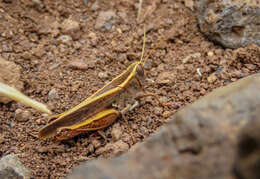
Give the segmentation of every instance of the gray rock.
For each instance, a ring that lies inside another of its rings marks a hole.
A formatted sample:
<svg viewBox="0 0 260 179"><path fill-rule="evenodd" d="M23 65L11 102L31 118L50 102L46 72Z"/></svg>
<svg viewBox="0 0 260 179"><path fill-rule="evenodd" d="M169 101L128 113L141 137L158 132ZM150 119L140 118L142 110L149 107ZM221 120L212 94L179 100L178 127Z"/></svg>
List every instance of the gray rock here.
<svg viewBox="0 0 260 179"><path fill-rule="evenodd" d="M213 0L200 0L198 6L198 17L201 31L211 40L222 45L222 46L230 48L236 48L245 46L250 43L254 43L260 46L260 28L259 24L260 20L260 5L258 0L227 0L223 1Z"/></svg>
<svg viewBox="0 0 260 179"><path fill-rule="evenodd" d="M217 89L208 95L181 110L171 117L167 125L163 127L155 134L137 146L129 152L118 157L107 160L102 159L85 163L74 169L72 173L67 178L79 179L86 178L98 179L105 178L136 178L151 179L155 178L166 179L174 178L197 179L216 179L233 178L232 169L235 157L235 148L238 137L238 131L249 121L257 115L260 116L260 110L256 110L260 105L260 73L240 80L225 87Z"/></svg>
<svg viewBox="0 0 260 179"><path fill-rule="evenodd" d="M32 176L30 171L22 165L17 156L18 155L11 154L6 156L5 156L1 158L0 163L0 178L3 179L30 179L31 177Z"/></svg>
<svg viewBox="0 0 260 179"><path fill-rule="evenodd" d="M98 16L96 21L95 28L96 29L98 29L102 31L107 31L111 29L112 25L116 24L118 22L118 18L114 11L110 10L108 11L101 11Z"/></svg>
<svg viewBox="0 0 260 179"><path fill-rule="evenodd" d="M59 96L57 90L54 88L50 90L48 94L48 99L51 100L55 100L59 99Z"/></svg>

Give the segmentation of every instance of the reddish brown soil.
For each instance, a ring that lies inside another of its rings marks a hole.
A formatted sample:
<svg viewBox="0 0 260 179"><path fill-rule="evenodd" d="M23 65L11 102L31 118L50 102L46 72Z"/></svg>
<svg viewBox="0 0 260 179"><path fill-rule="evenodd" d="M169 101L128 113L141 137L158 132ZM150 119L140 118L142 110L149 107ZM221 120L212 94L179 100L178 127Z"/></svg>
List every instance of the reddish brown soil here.
<svg viewBox="0 0 260 179"><path fill-rule="evenodd" d="M86 6L82 0L69 1L63 0L46 0L42 2L23 0L10 0L0 2L0 20L1 26L0 31L1 35L0 48L1 56L7 60L14 62L22 67L22 80L25 84L23 92L29 96L48 105L54 113L60 113L71 108L89 96L124 70L134 61L138 60L141 54L143 31L143 23L148 27L146 53L161 39L167 37L153 54L149 63L151 69L147 70L147 76L149 83L145 86L149 92L155 93L165 102L172 106L161 108L153 98L145 98L141 100L141 105L132 112L127 114L128 123L132 129L136 142L141 142L167 121L167 117L182 107L192 102L216 88L227 84L238 79L254 73L259 72L259 47L253 45L235 50L225 49L210 42L199 32L198 25L195 14L196 6L193 12L180 1L171 0L165 1L157 0L156 4L144 0L141 22L137 23L136 19L137 11L135 5L138 1L125 0L113 1L99 1L99 8L95 10L91 7L95 1L90 0ZM0 157L12 153L18 153L23 164L31 170L35 178L58 178L66 176L77 165L83 161L115 155L113 150L106 150L105 146L109 143L113 146L111 132L114 127L121 132L121 144L126 144L130 147L135 144L128 133L127 125L124 121L119 119L111 126L102 131L107 141L99 135L82 134L70 140L63 142L55 142L51 140L40 140L29 134L37 131L47 123L43 118L42 114L26 106L12 102L5 105L1 104L0 121ZM102 32L94 28L99 12L113 9L117 14L125 13L125 17L119 18L110 31ZM67 44L62 44L56 40L63 32L55 27L55 23L60 24L69 17L80 24L80 31L68 34L73 37L73 41ZM15 110L19 109L31 111L31 119L25 122L20 122L14 119ZM80 61L87 65L86 70L70 69L70 63ZM51 89L56 89L59 98L50 101L47 95ZM194 53L200 53L198 57L185 58ZM99 76L100 72L106 72L105 77ZM201 73L201 77L197 71L197 68Z"/></svg>

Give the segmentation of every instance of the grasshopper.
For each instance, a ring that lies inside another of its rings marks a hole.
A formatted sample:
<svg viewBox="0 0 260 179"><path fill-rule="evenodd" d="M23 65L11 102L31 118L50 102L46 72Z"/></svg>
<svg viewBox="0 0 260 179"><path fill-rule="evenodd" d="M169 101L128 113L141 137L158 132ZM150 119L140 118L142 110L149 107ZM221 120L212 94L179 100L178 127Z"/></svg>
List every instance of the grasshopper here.
<svg viewBox="0 0 260 179"><path fill-rule="evenodd" d="M146 96L154 96L156 100L158 100L160 104L162 104L156 95L151 94L137 95L140 90L144 91L143 84L145 81L144 65L151 53L144 59L145 39L146 41L145 33L144 29L144 37L143 42L142 53L140 61L135 62L129 66L126 70L116 77L111 81L88 98L76 106L69 110L60 114L52 116L48 119L53 121L48 124L44 127L38 132L37 137L43 139L47 138L54 137L59 140L63 140L71 138L81 133L86 132L102 129L110 125L120 116L124 119L124 114L130 109L132 105L138 98ZM158 47L155 47L151 52Z"/></svg>

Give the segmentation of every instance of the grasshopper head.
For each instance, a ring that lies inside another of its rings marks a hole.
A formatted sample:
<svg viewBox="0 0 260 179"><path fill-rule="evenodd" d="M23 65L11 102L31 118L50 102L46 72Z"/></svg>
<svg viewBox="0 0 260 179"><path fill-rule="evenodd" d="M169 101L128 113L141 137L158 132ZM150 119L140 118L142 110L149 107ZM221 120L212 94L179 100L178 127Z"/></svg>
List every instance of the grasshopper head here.
<svg viewBox="0 0 260 179"><path fill-rule="evenodd" d="M145 81L145 75L144 68L142 63L138 63L136 67L136 78L143 84Z"/></svg>

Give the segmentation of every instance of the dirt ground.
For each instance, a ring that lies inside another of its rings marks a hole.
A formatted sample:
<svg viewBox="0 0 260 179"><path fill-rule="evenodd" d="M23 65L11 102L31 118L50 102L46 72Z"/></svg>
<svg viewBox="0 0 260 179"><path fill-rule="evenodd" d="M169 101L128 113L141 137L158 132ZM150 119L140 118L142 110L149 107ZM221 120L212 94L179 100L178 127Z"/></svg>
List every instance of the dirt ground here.
<svg viewBox="0 0 260 179"><path fill-rule="evenodd" d="M1 104L0 119L0 157L12 153L22 154L20 158L22 163L31 170L35 178L60 178L65 176L77 165L81 162L95 159L99 157L109 157L121 151L126 151L136 143L141 142L166 122L169 115L173 114L182 107L193 102L216 88L260 71L259 58L260 50L255 44L235 50L225 49L209 41L199 32L198 23L195 15L196 6L186 8L184 1L168 0L144 1L142 11L139 22L137 22L138 1L126 0L113 1L91 0L87 1L77 0L33 0L3 0L0 4L0 51L2 57L21 66L24 85L23 93L37 100L47 104L54 114L58 114L75 106L122 72L133 62L139 60L142 51L143 25L147 27L146 55L161 39L165 39L150 57L146 66L147 83L145 87L147 91L158 95L163 102L171 105L163 108L152 98L143 98L139 107L128 113L126 117L133 132L134 142L130 136L126 121L119 119L111 126L101 131L102 135L90 133L85 133L63 142L55 142L51 139L45 140L38 139L29 134L37 131L48 123L42 114L33 109L17 103ZM103 27L97 26L97 19L102 11L114 11L114 19ZM28 110L31 116L29 120L22 122L15 119L15 113L17 109ZM73 29L67 29L61 26L65 19L69 19L80 24ZM71 41L59 40L60 35L68 35L72 37Z"/></svg>

